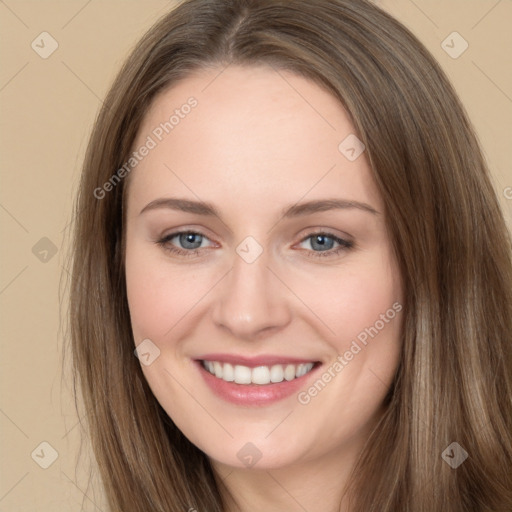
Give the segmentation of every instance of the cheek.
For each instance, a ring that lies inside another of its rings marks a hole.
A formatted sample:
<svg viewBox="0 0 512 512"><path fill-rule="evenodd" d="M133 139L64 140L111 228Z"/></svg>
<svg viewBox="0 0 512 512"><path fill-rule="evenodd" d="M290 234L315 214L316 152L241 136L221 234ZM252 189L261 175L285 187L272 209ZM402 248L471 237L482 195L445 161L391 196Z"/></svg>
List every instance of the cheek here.
<svg viewBox="0 0 512 512"><path fill-rule="evenodd" d="M154 247L134 243L127 243L126 262L126 276L127 296L134 336L136 343L145 338L150 338L158 344L168 338L172 329L181 321L189 320L195 313L195 309L208 290L214 286L216 273L204 273L192 266L171 264L163 252L155 251Z"/></svg>
<svg viewBox="0 0 512 512"><path fill-rule="evenodd" d="M176 285L170 286L168 281L160 269L160 265L154 260L149 251L144 249L143 245L135 242L130 242L130 237L128 237L125 266L126 270L126 276L127 296L134 335L136 343L144 338L157 339L166 325L168 330L172 324L178 290Z"/></svg>
<svg viewBox="0 0 512 512"><path fill-rule="evenodd" d="M332 347L332 358L323 375L319 376L320 383L313 383L313 388L305 389L299 403L306 404L310 415L304 421L312 423L333 407L342 411L346 422L337 426L326 420L325 435L342 436L351 435L365 424L380 406L392 382L399 362L401 347L400 331L403 317L402 290L398 269L386 250L365 260L359 260L360 265L344 272L330 274L330 279L317 280L317 291L321 285L322 293L311 297L309 305L325 326L323 330L324 338Z"/></svg>
<svg viewBox="0 0 512 512"><path fill-rule="evenodd" d="M392 324L399 324L393 320L397 315L395 303L401 304L401 289L398 272L387 257L378 257L371 261L366 261L357 266L328 273L318 273L302 284L296 283L296 289L302 287L299 293L307 305L315 314L324 326L323 333L330 344L340 353L348 349L352 340L359 339L364 342L369 330L374 333L372 327L376 327L379 332L391 334Z"/></svg>
<svg viewBox="0 0 512 512"><path fill-rule="evenodd" d="M332 349L332 359L322 374L299 394L303 422L312 430L318 429L318 437L333 440L349 439L366 429L379 410L393 380L399 363L401 347L400 334L402 315L402 292L397 270L386 260L378 258L373 265L365 261L364 272L361 268L321 282L323 293L310 303L311 308L330 329L324 328L325 337ZM337 420L333 421L333 410Z"/></svg>

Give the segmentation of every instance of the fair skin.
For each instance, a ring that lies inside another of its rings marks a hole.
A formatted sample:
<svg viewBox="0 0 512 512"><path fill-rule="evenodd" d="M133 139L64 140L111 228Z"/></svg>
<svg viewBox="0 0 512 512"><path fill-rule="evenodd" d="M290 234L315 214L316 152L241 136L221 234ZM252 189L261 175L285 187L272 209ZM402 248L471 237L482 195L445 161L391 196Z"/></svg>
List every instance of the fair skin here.
<svg viewBox="0 0 512 512"><path fill-rule="evenodd" d="M265 67L230 67L198 71L159 95L143 119L134 147L139 148L153 131L193 95L198 103L131 172L126 207L126 285L135 345L148 338L161 351L157 358L142 370L156 398L186 437L208 455L215 471L236 500L226 510L304 511L321 510L328 512L347 510L342 489L373 426L382 414L382 402L394 378L400 355L400 312L391 320L375 324L394 304L402 302L401 280L385 226L384 206L373 181L365 153L351 162L338 149L340 142L355 131L343 107L333 96L312 82L294 74ZM298 401L299 392L264 405L234 404L215 394L202 377L196 358L212 352L250 357L264 355L299 358L317 363L313 371L302 378L302 397L366 328L377 325L378 333L338 372L332 372L328 383L306 403ZM218 210L219 217L161 207L140 211L158 198L179 198L210 203ZM353 202L352 206L283 217L281 210L296 203L337 198ZM251 264L237 253L237 246L250 235L263 251ZM174 236L165 245L189 252L200 247L191 257L174 254L155 242L178 230L202 234L193 238ZM250 454L261 456L252 467L236 454L248 443ZM342 246L331 236L354 242L351 248ZM327 231L323 246L314 234Z"/></svg>

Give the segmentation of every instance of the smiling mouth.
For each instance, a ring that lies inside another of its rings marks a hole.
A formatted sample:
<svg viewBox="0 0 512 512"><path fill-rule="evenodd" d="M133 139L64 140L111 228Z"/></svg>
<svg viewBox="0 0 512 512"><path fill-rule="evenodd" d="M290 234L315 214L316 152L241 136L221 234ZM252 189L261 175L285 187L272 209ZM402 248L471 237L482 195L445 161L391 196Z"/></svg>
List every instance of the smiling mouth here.
<svg viewBox="0 0 512 512"><path fill-rule="evenodd" d="M261 365L263 366L250 367L242 365L237 365L216 361L201 360L201 364L204 369L214 376L226 382L232 382L243 385L249 385L253 384L262 385L276 384L285 381L292 381L301 377L307 374L320 363L318 362L313 362L294 364L277 364L270 366Z"/></svg>

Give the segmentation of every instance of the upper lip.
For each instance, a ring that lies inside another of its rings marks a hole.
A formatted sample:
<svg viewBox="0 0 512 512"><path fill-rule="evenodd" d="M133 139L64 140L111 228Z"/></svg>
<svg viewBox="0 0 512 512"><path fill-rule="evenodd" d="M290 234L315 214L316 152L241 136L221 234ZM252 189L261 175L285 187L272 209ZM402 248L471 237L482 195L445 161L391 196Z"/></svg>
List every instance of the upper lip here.
<svg viewBox="0 0 512 512"><path fill-rule="evenodd" d="M214 354L206 354L197 358L200 361L217 361L223 363L229 363L233 365L240 365L250 367L267 366L271 366L279 364L299 364L303 363L318 362L314 359L308 359L284 356L270 355L263 355L255 357L251 357L233 354L226 354L216 353Z"/></svg>

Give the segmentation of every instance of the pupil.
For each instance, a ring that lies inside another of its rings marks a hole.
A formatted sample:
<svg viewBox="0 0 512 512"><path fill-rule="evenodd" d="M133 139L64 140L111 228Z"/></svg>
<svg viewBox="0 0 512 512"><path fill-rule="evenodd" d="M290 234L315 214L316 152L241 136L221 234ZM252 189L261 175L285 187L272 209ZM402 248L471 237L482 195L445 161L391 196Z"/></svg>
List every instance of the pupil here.
<svg viewBox="0 0 512 512"><path fill-rule="evenodd" d="M317 244L317 248L327 248L327 249L331 248L329 242L325 240L330 238L330 237L323 235L316 235L314 239L316 244Z"/></svg>
<svg viewBox="0 0 512 512"><path fill-rule="evenodd" d="M186 234L182 234L181 237L182 242L186 248L198 248L193 245L198 243L198 242L195 238L201 236L193 233L188 233ZM192 244L193 247L191 247L186 244ZM199 240L199 244L199 246L201 242Z"/></svg>

